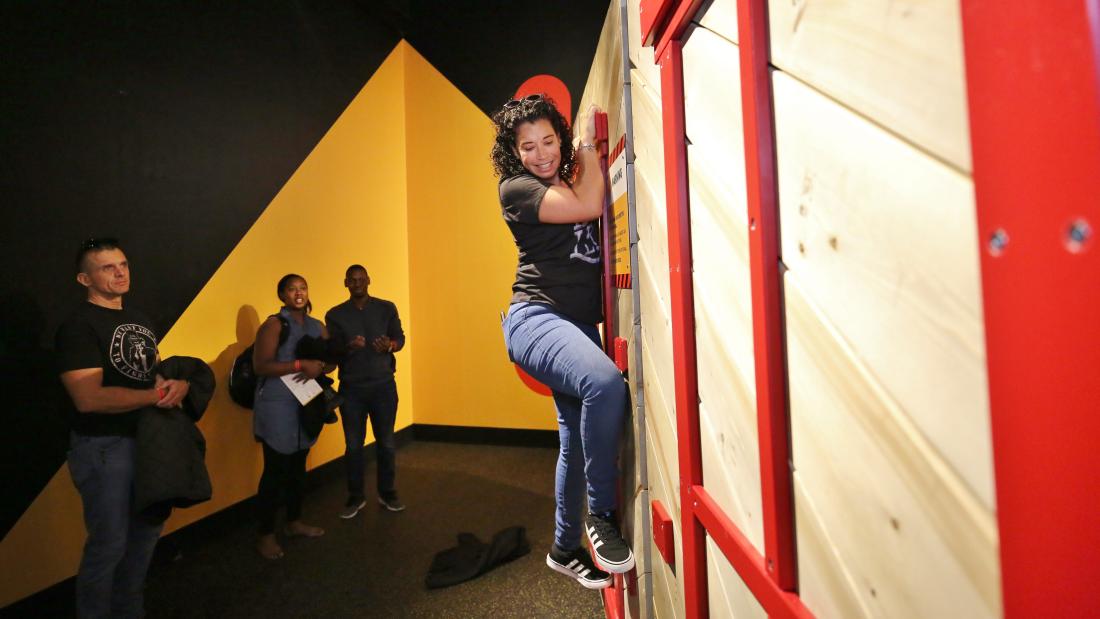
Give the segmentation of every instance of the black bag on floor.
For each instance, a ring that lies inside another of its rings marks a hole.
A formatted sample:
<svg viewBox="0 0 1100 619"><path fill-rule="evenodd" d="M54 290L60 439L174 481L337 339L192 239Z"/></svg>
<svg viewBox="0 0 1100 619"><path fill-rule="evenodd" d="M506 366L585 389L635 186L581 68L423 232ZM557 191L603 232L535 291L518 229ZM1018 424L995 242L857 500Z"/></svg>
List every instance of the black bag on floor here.
<svg viewBox="0 0 1100 619"><path fill-rule="evenodd" d="M526 536L525 528L521 526L512 526L495 533L491 542L486 545L471 533L458 533L458 546L437 553L432 562L425 583L428 589L446 587L470 580L500 565L530 553L530 546Z"/></svg>

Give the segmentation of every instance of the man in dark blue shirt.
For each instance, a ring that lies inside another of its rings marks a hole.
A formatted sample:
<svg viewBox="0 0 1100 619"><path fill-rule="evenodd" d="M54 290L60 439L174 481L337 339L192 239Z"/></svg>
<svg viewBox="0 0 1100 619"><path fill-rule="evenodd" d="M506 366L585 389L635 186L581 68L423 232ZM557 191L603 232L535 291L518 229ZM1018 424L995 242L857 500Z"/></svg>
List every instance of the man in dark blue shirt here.
<svg viewBox="0 0 1100 619"><path fill-rule="evenodd" d="M340 516L345 519L353 518L366 504L364 488L364 449L366 422L369 417L376 441L378 502L382 507L395 512L405 510L395 491L395 451L394 428L398 399L394 377L396 361L393 353L404 347L405 339L396 307L392 302L369 296L368 289L371 280L365 267L355 264L346 270L344 283L350 294L350 299L326 312L325 321L331 338L346 345L348 353L339 367L340 393L345 401L340 408L346 446L345 459L347 469L348 501Z"/></svg>

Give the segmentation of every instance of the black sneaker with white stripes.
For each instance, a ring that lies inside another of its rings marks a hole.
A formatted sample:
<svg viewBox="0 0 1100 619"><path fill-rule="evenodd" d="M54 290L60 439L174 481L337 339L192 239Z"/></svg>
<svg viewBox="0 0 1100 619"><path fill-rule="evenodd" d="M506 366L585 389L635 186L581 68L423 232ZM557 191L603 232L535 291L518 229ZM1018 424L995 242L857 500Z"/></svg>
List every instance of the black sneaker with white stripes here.
<svg viewBox="0 0 1100 619"><path fill-rule="evenodd" d="M635 566L634 556L630 548L623 539L617 526L614 511L602 514L589 514L586 524L587 534L599 566L612 573L627 573Z"/></svg>
<svg viewBox="0 0 1100 619"><path fill-rule="evenodd" d="M555 544L547 555L546 562L551 569L575 579L583 586L589 589L602 589L608 587L612 582L611 575L597 568L586 550L582 547L576 549L571 552L560 551Z"/></svg>

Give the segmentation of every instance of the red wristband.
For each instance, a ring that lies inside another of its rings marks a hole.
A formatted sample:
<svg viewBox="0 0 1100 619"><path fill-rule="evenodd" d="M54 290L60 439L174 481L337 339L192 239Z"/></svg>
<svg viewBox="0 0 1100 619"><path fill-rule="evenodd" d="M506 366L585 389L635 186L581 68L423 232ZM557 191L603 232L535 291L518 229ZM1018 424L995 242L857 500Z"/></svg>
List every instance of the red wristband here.
<svg viewBox="0 0 1100 619"><path fill-rule="evenodd" d="M301 360L297 358L294 362L294 370L297 371L301 371Z"/></svg>
<svg viewBox="0 0 1100 619"><path fill-rule="evenodd" d="M167 394L167 390L163 388L157 388L156 390L159 397L158 400L163 399Z"/></svg>

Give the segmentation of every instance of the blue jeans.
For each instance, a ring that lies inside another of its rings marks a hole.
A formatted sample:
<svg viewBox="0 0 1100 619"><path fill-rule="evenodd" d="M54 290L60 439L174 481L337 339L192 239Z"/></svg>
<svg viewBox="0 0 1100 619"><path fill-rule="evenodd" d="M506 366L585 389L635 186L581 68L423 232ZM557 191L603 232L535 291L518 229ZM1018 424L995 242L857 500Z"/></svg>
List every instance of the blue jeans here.
<svg viewBox="0 0 1100 619"><path fill-rule="evenodd" d="M364 445L366 433L366 424L369 417L376 441L377 489L379 496L388 499L396 498L395 483L395 445L394 429L398 400L396 382L391 379L380 383L362 384L341 382L339 391L344 400L340 410L345 439L345 460L349 498L361 500L364 496Z"/></svg>
<svg viewBox="0 0 1100 619"><path fill-rule="evenodd" d="M77 613L80 618L118 617L142 617L144 581L163 523L150 523L133 514L131 507L133 486L135 441L132 437L108 436L84 436L72 434L68 461L72 479L81 496L87 536L76 580Z"/></svg>
<svg viewBox="0 0 1100 619"><path fill-rule="evenodd" d="M588 510L596 514L617 509L618 453L626 402L626 387L621 373L599 346L599 332L595 326L576 322L544 304L522 302L511 305L503 325L505 341L510 358L529 374L552 390L558 418L560 446L555 483L556 517L555 542L562 550L572 550L580 546L586 494Z"/></svg>

